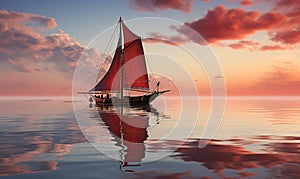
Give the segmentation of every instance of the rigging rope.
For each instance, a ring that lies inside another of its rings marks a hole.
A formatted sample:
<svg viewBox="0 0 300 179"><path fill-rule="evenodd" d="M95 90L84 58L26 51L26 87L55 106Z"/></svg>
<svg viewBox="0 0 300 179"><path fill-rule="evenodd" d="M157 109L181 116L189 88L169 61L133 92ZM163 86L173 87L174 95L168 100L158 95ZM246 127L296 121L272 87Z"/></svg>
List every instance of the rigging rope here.
<svg viewBox="0 0 300 179"><path fill-rule="evenodd" d="M108 43L105 47L103 51L99 53L104 54L106 55L102 64L98 61L102 61L102 55L96 59L95 59L97 63L96 67L93 69L96 69L98 70L97 78L95 79L97 80L101 74L100 75L100 70L97 69L101 69L100 68L100 64L101 66L105 61L105 60L110 53L109 53L111 50L116 37L116 30L118 26L118 23L115 27L113 32L110 38ZM92 76L93 72L89 70L88 70L82 83L79 89L79 91L82 91L84 87L85 87L89 86L91 89L91 84L87 84L88 79ZM88 98L85 94L84 96L87 98ZM94 85L93 83L92 87Z"/></svg>
<svg viewBox="0 0 300 179"><path fill-rule="evenodd" d="M144 55L145 57L147 67L148 66L151 73L150 74L152 74L152 70L153 71L149 62L148 63L148 59L146 55ZM154 76L153 74L152 77L153 78L155 82L155 87L158 82ZM149 81L150 81L149 74L148 76Z"/></svg>

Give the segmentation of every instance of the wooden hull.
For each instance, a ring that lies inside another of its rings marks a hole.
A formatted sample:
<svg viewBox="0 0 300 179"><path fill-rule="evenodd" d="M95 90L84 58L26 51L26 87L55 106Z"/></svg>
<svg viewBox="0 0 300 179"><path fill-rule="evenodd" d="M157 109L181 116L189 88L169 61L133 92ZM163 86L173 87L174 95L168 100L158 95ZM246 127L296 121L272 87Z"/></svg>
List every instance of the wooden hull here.
<svg viewBox="0 0 300 179"><path fill-rule="evenodd" d="M170 91L168 90L165 91L157 92L150 93L152 94L147 94L139 96L125 96L123 100L123 102L121 99L114 97L107 99L95 98L94 96L94 102L95 100L96 104L110 105L127 105L134 106L143 105L147 105L157 98L160 95L164 93Z"/></svg>

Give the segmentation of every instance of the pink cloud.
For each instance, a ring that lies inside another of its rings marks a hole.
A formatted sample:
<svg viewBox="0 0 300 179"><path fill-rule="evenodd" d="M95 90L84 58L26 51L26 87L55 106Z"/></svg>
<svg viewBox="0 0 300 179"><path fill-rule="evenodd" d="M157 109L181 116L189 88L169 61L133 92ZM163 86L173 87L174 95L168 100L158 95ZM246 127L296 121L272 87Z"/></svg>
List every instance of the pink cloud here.
<svg viewBox="0 0 300 179"><path fill-rule="evenodd" d="M284 42L282 43L292 44L296 44L300 42L300 30L283 30L281 31L277 31L275 35L272 38L273 41Z"/></svg>
<svg viewBox="0 0 300 179"><path fill-rule="evenodd" d="M15 61L16 60L8 59L8 61L12 68L20 72L31 73L33 70L29 68L23 64Z"/></svg>
<svg viewBox="0 0 300 179"><path fill-rule="evenodd" d="M54 18L52 18L40 15L32 14L22 13L11 11L11 12L4 10L0 10L0 17L1 23L0 28L0 32L3 32L13 27L15 29L18 31L21 30L28 32L30 32L34 29L38 27L38 28L47 29L52 29L58 26Z"/></svg>
<svg viewBox="0 0 300 179"><path fill-rule="evenodd" d="M46 35L43 31L53 30L57 25L53 18L38 15L0 10L0 72L1 70L0 80L1 86L0 95L53 95L62 94L67 95L71 94L72 80L74 70L77 63L81 57L81 65L91 70L91 66L96 66L96 61L102 54L94 48L87 48L83 46L68 34L59 29L56 33Z"/></svg>
<svg viewBox="0 0 300 179"><path fill-rule="evenodd" d="M236 42L238 43L234 43L227 45L227 46L233 49L243 49L247 48L252 50L258 48L256 47L260 45L260 43L258 42L246 40L242 40L240 41Z"/></svg>
<svg viewBox="0 0 300 179"><path fill-rule="evenodd" d="M181 11L186 13L190 12L192 6L193 0L149 0L145 1L137 0L130 0L130 7L131 7L137 10L142 11L156 12L158 9L161 10L171 9Z"/></svg>
<svg viewBox="0 0 300 179"><path fill-rule="evenodd" d="M271 51L286 50L290 50L294 48L293 46L282 44L270 44L264 45L258 42L246 40L241 40L236 43L232 43L227 45L225 44L222 46L226 46L236 50L241 49L247 49L251 51L257 50L264 51Z"/></svg>
<svg viewBox="0 0 300 179"><path fill-rule="evenodd" d="M42 30L47 30L55 28L57 25L54 19L47 17L34 14L30 14L15 12L9 12L1 9L0 14L0 53L2 70L7 70L11 69L15 71L26 73L39 72L46 70L58 71L72 74L75 65L81 56L83 51L88 49L84 47L73 38L61 30L56 33L45 35L39 31ZM85 52L91 55L100 54L90 50Z"/></svg>
<svg viewBox="0 0 300 179"><path fill-rule="evenodd" d="M260 47L259 50L265 51L269 51L282 50L291 50L293 47L289 45L264 45Z"/></svg>
<svg viewBox="0 0 300 179"><path fill-rule="evenodd" d="M273 9L286 15L287 19L283 25L279 28L273 31L270 35L271 36L273 41L281 42L287 44L296 44L300 43L300 23L299 25L300 19L300 1L298 0L293 0L287 1L281 0L277 0L275 4Z"/></svg>
<svg viewBox="0 0 300 179"><path fill-rule="evenodd" d="M184 37L179 35L177 36L166 36L157 32L155 33L151 33L150 32L149 37L143 38L143 42L148 43L163 43L168 45L177 46L183 43L188 42L188 41L189 40Z"/></svg>
<svg viewBox="0 0 300 179"><path fill-rule="evenodd" d="M252 5L252 1L250 0L242 0L240 3L241 5L246 6L251 6Z"/></svg>
<svg viewBox="0 0 300 179"><path fill-rule="evenodd" d="M230 9L220 5L211 10L208 11L205 16L191 22L186 22L184 26L171 28L186 36L184 39L188 39L202 45L217 43L228 40L242 40L255 33L264 31L267 32L272 43L260 46L247 44L238 42L229 45L230 48L235 49L241 49L246 48L250 50L289 50L295 47L294 45L300 43L300 4L299 0L283 1L285 0L276 0L275 2L271 2L271 7L269 12L251 11L236 8ZM149 1L140 1L134 0L132 3L134 8L143 11L147 11L156 12L157 9L163 10L169 8L186 12L190 11L192 5L192 1L187 1L177 0L172 3L169 1L161 1L157 0ZM182 43L187 42L186 40L182 40L170 39L171 37L153 39L152 37L143 40L148 43L165 43L171 45L175 45L172 40ZM241 0L240 4L244 6L249 6L253 4L253 0ZM198 33L191 32L190 27L197 32ZM204 0L204 2L208 2L210 0ZM199 37L200 34L203 38ZM178 35L178 37L183 38Z"/></svg>
<svg viewBox="0 0 300 179"><path fill-rule="evenodd" d="M265 72L261 77L256 87L257 90L270 95L299 95L300 84L299 75L299 67L296 65L291 61L284 61L272 66L270 70Z"/></svg>
<svg viewBox="0 0 300 179"><path fill-rule="evenodd" d="M207 14L202 18L198 20L193 22L188 22L184 24L193 29L202 36L209 43L213 43L224 40L237 40L242 39L257 32L257 31L268 30L276 27L282 23L285 20L285 16L283 14L274 12L261 13L257 11L247 11L240 9L227 9L223 6L217 6L214 10L209 10ZM186 28L180 27L182 28L176 28L178 32L188 35L190 34L186 32ZM190 37L192 41L195 37Z"/></svg>

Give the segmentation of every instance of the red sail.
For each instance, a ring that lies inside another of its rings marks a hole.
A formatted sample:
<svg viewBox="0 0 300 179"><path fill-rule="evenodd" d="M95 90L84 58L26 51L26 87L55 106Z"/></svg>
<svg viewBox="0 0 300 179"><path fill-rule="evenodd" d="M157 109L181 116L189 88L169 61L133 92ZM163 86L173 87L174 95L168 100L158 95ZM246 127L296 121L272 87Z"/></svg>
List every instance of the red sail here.
<svg viewBox="0 0 300 179"><path fill-rule="evenodd" d="M120 67L120 58L121 50L120 52L121 46L121 41L119 38L118 47L115 52L111 65L108 71L102 79L91 91L95 91L112 90L120 90L120 85L119 80L120 82L119 74L118 74Z"/></svg>
<svg viewBox="0 0 300 179"><path fill-rule="evenodd" d="M127 88L149 90L149 87L147 71L144 53L141 38L129 30L126 25L122 22L122 26L124 38L124 53L123 57L124 77L125 81L124 82L124 87Z"/></svg>
<svg viewBox="0 0 300 179"><path fill-rule="evenodd" d="M122 65L123 69L123 87L126 89L136 89L149 90L149 87L147 71L141 38L136 35L130 31L121 20L122 26L124 39L123 58ZM99 83L95 87L90 90L92 91L100 91L111 90L116 91L120 90L120 75L121 67L120 69L121 51L121 37L118 43L118 48L116 49L112 63L108 71Z"/></svg>

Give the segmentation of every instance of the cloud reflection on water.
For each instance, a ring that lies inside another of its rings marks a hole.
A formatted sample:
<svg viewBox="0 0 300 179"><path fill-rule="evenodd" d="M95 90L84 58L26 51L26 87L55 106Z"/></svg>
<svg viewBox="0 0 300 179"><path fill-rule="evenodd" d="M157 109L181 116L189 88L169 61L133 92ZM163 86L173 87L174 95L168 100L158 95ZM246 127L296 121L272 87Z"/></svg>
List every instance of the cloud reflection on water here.
<svg viewBox="0 0 300 179"><path fill-rule="evenodd" d="M0 176L20 174L33 173L44 171L55 170L58 168L59 159L70 152L73 144L85 142L85 140L75 121L72 109L70 105L65 105L47 100L31 101L22 101L15 102L17 101L0 101L1 110L0 123L1 123L0 136Z"/></svg>
<svg viewBox="0 0 300 179"><path fill-rule="evenodd" d="M229 101L229 107L219 135L204 148L198 148L199 137L193 136L185 142L180 140L155 140L152 136L151 130L146 129L149 136L137 142L141 146L148 145L147 149L143 147L137 148L127 147L125 152L131 156L126 159L139 156L139 160L134 160L133 165L125 166L125 173L121 175L126 178L145 178L150 177L155 178L224 178L228 177L239 178L261 178L265 177L278 178L300 178L300 138L297 134L297 122L295 118L300 107L295 101L285 102L278 100L278 108L274 107L274 100L264 101L243 99L241 100ZM35 173L60 169L60 165L64 165L64 156L69 156L74 145L81 143L87 144L76 122L71 104L63 101L39 100L21 101L17 103L13 101L1 101L0 132L0 176ZM148 152L157 152L162 149L175 151L171 156L164 159L145 164L142 159ZM267 115L272 115L280 121L290 117L287 126L291 126L289 131L269 121ZM173 120L174 115L168 114L169 118L157 125L157 129L166 125ZM118 169L108 166L112 168L110 172L112 176L120 176ZM95 176L104 171L96 170L85 174L88 176ZM292 110L289 117L287 113L273 113L278 109L282 111ZM103 160L95 161L95 165L107 165ZM136 117L148 119L145 111ZM94 158L101 154L84 153L83 155L90 155ZM104 123L94 123L105 128L110 126ZM118 127L113 133L118 136ZM84 173L79 167L77 172ZM72 167L69 162L65 167ZM85 163L92 163L87 159ZM166 166L168 161L171 167ZM248 119L253 121L245 123ZM234 129L231 131L223 130L227 129ZM79 156L74 153L74 157ZM112 136L111 140L115 140Z"/></svg>

